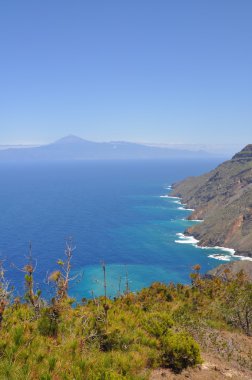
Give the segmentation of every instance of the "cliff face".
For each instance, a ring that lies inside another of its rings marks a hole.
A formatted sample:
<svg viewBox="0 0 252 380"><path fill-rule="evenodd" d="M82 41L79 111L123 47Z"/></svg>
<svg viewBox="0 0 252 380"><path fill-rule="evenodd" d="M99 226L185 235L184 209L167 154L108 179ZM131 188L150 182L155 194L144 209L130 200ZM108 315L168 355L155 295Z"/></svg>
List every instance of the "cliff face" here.
<svg viewBox="0 0 252 380"><path fill-rule="evenodd" d="M223 246L235 249L237 254L252 257L252 144L247 146L230 160L225 162L210 172L198 177L190 177L179 183L173 185L172 195L181 197L184 203L196 210L190 215L189 219L201 219L205 221L188 229L186 232L194 236L200 241L198 245L205 246Z"/></svg>

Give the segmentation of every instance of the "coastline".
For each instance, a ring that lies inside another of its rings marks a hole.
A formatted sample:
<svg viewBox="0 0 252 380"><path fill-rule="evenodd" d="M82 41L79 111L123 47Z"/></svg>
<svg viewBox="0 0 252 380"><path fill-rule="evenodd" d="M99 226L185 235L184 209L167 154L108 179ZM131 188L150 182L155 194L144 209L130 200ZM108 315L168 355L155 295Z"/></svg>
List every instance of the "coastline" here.
<svg viewBox="0 0 252 380"><path fill-rule="evenodd" d="M215 246L204 246L197 244L201 241L197 239L192 235L188 235L186 229L183 234L180 232L175 235L179 237L174 243L181 244L190 244L197 248L208 250L215 250L229 253L226 255L222 254L214 253L208 256L210 258L222 261L232 261L232 259L252 261L252 258L248 256L239 255L239 253L236 253L235 249L229 247ZM195 209L191 208L186 208L186 203L183 203L183 199L180 197L168 194L166 195L161 195L160 198L165 198L174 199L174 203L179 204L178 210L189 211L195 212ZM205 221L198 219L193 220L188 218L182 219L191 222L196 222L201 223ZM174 187L169 186L165 188L171 192Z"/></svg>

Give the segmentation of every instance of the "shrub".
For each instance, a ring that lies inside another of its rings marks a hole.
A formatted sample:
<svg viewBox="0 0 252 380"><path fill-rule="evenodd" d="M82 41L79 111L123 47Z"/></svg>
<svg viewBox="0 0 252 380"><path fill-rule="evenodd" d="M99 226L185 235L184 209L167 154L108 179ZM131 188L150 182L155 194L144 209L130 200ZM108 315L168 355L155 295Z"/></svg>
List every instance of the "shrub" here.
<svg viewBox="0 0 252 380"><path fill-rule="evenodd" d="M170 333L162 339L162 346L163 350L162 357L162 366L169 367L175 371L173 372L181 372L185 368L189 366L194 366L201 363L200 350L198 345L196 341L189 335L186 333L181 332L177 333Z"/></svg>
<svg viewBox="0 0 252 380"><path fill-rule="evenodd" d="M51 309L46 309L40 318L38 322L38 329L41 335L46 336L53 336L53 337L57 336L58 328L58 316L55 315Z"/></svg>
<svg viewBox="0 0 252 380"><path fill-rule="evenodd" d="M157 338L159 338L167 334L167 333L174 323L172 319L168 313L162 312L152 312L148 317L144 319L143 323L145 330L149 332L149 333Z"/></svg>
<svg viewBox="0 0 252 380"><path fill-rule="evenodd" d="M56 365L57 361L58 360L54 357L49 357L48 361L49 371L50 372L52 372L54 369Z"/></svg>
<svg viewBox="0 0 252 380"><path fill-rule="evenodd" d="M227 290L226 295L223 300L221 307L224 318L228 323L243 330L248 336L252 336L252 284L245 284L240 285L235 282L230 284Z"/></svg>
<svg viewBox="0 0 252 380"><path fill-rule="evenodd" d="M13 337L15 345L18 346L22 345L23 341L23 339L24 331L22 327L18 327L14 330L14 334Z"/></svg>
<svg viewBox="0 0 252 380"><path fill-rule="evenodd" d="M40 380L51 380L52 379L50 375L48 374L43 374L42 376L41 374Z"/></svg>
<svg viewBox="0 0 252 380"><path fill-rule="evenodd" d="M131 339L125 335L122 334L119 329L116 329L107 333L105 330L99 332L98 339L99 337L100 350L106 352L114 350L119 350L126 351L131 343L132 343L132 339Z"/></svg>

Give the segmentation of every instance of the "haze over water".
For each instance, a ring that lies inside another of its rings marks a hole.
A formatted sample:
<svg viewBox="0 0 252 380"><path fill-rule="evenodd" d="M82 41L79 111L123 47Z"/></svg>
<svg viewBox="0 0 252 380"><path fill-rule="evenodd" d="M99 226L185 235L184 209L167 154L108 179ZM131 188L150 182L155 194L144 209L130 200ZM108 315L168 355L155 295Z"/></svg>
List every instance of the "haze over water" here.
<svg viewBox="0 0 252 380"><path fill-rule="evenodd" d="M71 293L79 299L85 296L90 298L92 290L96 295L102 294L102 277L101 262L105 261L107 268L109 295L115 295L120 284L122 292L125 286L125 276L128 271L130 289L137 290L149 285L154 281L189 283L190 268L196 263L202 265L202 272L222 263L208 256L217 250L203 250L188 244L178 244L174 241L178 239L177 233L181 233L192 223L182 219L189 215L190 211L181 210L173 199L160 197L168 193L167 187L173 183L191 175L198 175L215 167L220 162L213 159L197 161L193 160L147 161L132 161L108 162L94 161L74 163L42 164L6 164L0 166L0 174L2 181L0 189L0 253L5 262L8 277L19 292L23 287L23 273L12 267L11 263L20 268L24 265L29 243L32 240L33 254L37 261L36 280L39 288L46 289L44 282L46 274L57 268L57 260L64 257L65 238L72 236L76 247L72 264L73 272L83 272L81 280L71 288Z"/></svg>

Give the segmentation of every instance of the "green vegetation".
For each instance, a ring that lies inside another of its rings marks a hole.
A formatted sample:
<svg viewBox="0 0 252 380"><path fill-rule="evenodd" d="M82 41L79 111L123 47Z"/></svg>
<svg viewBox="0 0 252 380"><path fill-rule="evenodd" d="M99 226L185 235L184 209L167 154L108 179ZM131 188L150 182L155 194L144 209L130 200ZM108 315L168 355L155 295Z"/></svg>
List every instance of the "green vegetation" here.
<svg viewBox="0 0 252 380"><path fill-rule="evenodd" d="M55 285L55 297L49 302L44 301L41 296L33 291L34 267L31 260L24 268L27 291L23 299L16 299L11 302L11 293L5 280L3 268L0 283L0 304L5 306L1 309L0 370L0 378L9 380L30 379L34 380L85 379L95 380L148 379L152 368L169 367L176 373L190 366L194 366L201 363L200 346L211 345L217 349L220 355L228 350L222 342L219 344L213 333L223 331L252 335L252 285L247 282L245 276L241 273L235 278L222 281L217 278L209 279L201 279L199 266L194 267L191 286L155 283L136 294L128 292L113 300L107 299L106 268L103 263L105 297L89 300L83 299L83 303L72 306L73 301L68 295L68 291L72 253L72 248L68 245L66 251L66 262L58 261L59 271L54 272L49 278ZM243 357L243 365L249 367L251 363L251 357L246 361Z"/></svg>

